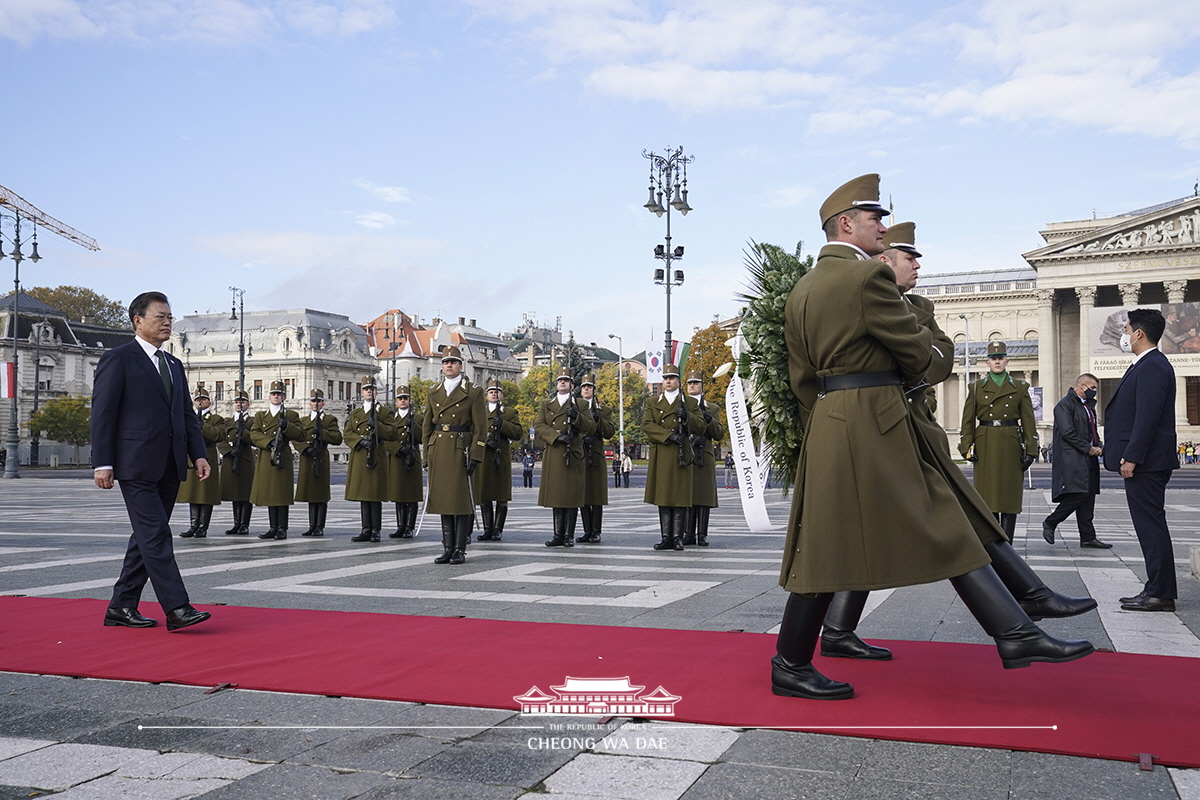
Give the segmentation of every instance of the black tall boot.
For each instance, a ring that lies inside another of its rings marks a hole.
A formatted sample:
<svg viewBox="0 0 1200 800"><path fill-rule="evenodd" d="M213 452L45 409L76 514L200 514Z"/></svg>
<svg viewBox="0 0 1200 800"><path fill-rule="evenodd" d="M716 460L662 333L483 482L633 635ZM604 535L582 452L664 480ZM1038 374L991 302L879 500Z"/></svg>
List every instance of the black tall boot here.
<svg viewBox="0 0 1200 800"><path fill-rule="evenodd" d="M210 504L204 504L199 506L199 516L198 520L199 524L195 533L195 538L206 538L214 506Z"/></svg>
<svg viewBox="0 0 1200 800"><path fill-rule="evenodd" d="M871 660L889 660L893 657L891 651L885 648L867 644L856 635L855 631L860 620L869 594L867 591L843 591L835 593L826 615L821 640L821 655L827 657L838 657Z"/></svg>
<svg viewBox="0 0 1200 800"><path fill-rule="evenodd" d="M566 521L566 534L564 540L564 547L572 548L575 544L575 536L579 511L578 507L564 508L564 514Z"/></svg>
<svg viewBox="0 0 1200 800"><path fill-rule="evenodd" d="M312 537L317 527L317 509L319 504L315 503L308 503L309 528L301 533L301 537Z"/></svg>
<svg viewBox="0 0 1200 800"><path fill-rule="evenodd" d="M492 541L501 541L505 522L507 516L508 506L506 501L497 501L494 522L493 534Z"/></svg>
<svg viewBox="0 0 1200 800"><path fill-rule="evenodd" d="M673 540L672 517L671 508L664 506L658 506L661 540L652 547L658 551L670 550L674 549Z"/></svg>
<svg viewBox="0 0 1200 800"><path fill-rule="evenodd" d="M195 536L199 523L199 504L189 504L190 524L188 529L180 533L180 538L191 538Z"/></svg>
<svg viewBox="0 0 1200 800"><path fill-rule="evenodd" d="M317 506L316 526L311 535L314 537L323 537L327 515L328 503L313 504Z"/></svg>
<svg viewBox="0 0 1200 800"><path fill-rule="evenodd" d="M448 563L455 565L465 563L465 551L471 536L473 515L456 515L455 520L455 530L454 547Z"/></svg>
<svg viewBox="0 0 1200 800"><path fill-rule="evenodd" d="M552 539L545 542L545 546L550 547L561 547L565 546L566 528L565 508L552 507L553 535Z"/></svg>
<svg viewBox="0 0 1200 800"><path fill-rule="evenodd" d="M1064 596L1050 590L1008 542L995 542L985 545L985 549L991 559L993 569L1031 620L1036 621L1045 618L1060 618L1078 615L1096 608L1098 603L1091 597L1073 598Z"/></svg>
<svg viewBox="0 0 1200 800"><path fill-rule="evenodd" d="M1067 662L1086 656L1094 651L1092 644L1085 640L1059 640L1046 634L1032 622L989 565L951 579L952 584L967 607L988 634L994 638L1005 670L1026 667L1035 661L1055 663Z"/></svg>
<svg viewBox="0 0 1200 800"><path fill-rule="evenodd" d="M382 501L372 501L370 504L372 525L370 542L381 542L381 534L383 522Z"/></svg>
<svg viewBox="0 0 1200 800"><path fill-rule="evenodd" d="M278 507L277 518L277 527L275 537L276 540L282 540L287 538L287 532L289 525L289 516L290 506L284 505Z"/></svg>
<svg viewBox="0 0 1200 800"><path fill-rule="evenodd" d="M686 530L682 540L682 545L697 545L697 526L698 518L696 507L692 506L686 508Z"/></svg>
<svg viewBox="0 0 1200 800"><path fill-rule="evenodd" d="M706 547L710 544L707 539L709 521L711 508L706 506L695 506L694 509L696 516L696 537L698 546Z"/></svg>
<svg viewBox="0 0 1200 800"><path fill-rule="evenodd" d="M266 532L259 534L257 538L265 540L270 539L274 540L278 526L278 519L277 506L268 506L268 510L269 528Z"/></svg>
<svg viewBox="0 0 1200 800"><path fill-rule="evenodd" d="M689 518L690 507L677 507L672 509L673 517L673 549L677 551L682 551L684 547L683 541L686 535Z"/></svg>
<svg viewBox="0 0 1200 800"><path fill-rule="evenodd" d="M582 523L584 534L578 541L582 543L590 543L593 527L592 516L593 506L589 505L584 505L579 508L579 513L582 519Z"/></svg>
<svg viewBox="0 0 1200 800"><path fill-rule="evenodd" d="M483 533L477 537L479 541L491 541L494 537L493 533L494 527L494 507L491 501L481 501L480 506L481 515L482 519Z"/></svg>
<svg viewBox="0 0 1200 800"><path fill-rule="evenodd" d="M231 501L232 505L233 522L231 528L225 531L225 535L234 535L238 534L241 523L241 501Z"/></svg>
<svg viewBox="0 0 1200 800"><path fill-rule="evenodd" d="M579 508L582 516L585 533L578 541L582 543L601 543L601 530L603 506L599 505L590 505Z"/></svg>
<svg viewBox="0 0 1200 800"><path fill-rule="evenodd" d="M999 519L1000 524L1010 542L1014 540L1017 514L1001 513Z"/></svg>
<svg viewBox="0 0 1200 800"><path fill-rule="evenodd" d="M414 538L415 532L418 521L417 509L418 507L418 502L409 502L405 504L405 529L402 538Z"/></svg>
<svg viewBox="0 0 1200 800"><path fill-rule="evenodd" d="M404 536L406 515L404 507L405 504L397 502L395 504L396 530L388 534L388 538L400 538Z"/></svg>
<svg viewBox="0 0 1200 800"><path fill-rule="evenodd" d="M777 655L772 658L772 694L821 700L838 700L852 697L854 689L850 684L829 679L812 666L814 650L833 595L829 593L804 595L790 592L777 640Z"/></svg>
<svg viewBox="0 0 1200 800"><path fill-rule="evenodd" d="M249 530L253 509L253 504L248 501L242 501L242 517L238 532L239 535L249 535Z"/></svg>
<svg viewBox="0 0 1200 800"><path fill-rule="evenodd" d="M370 503L367 501L360 501L360 519L361 533L351 538L351 542L367 542L371 541L373 521L373 515L370 509Z"/></svg>
<svg viewBox="0 0 1200 800"><path fill-rule="evenodd" d="M434 563L439 564L446 564L450 562L452 554L454 548L456 527L455 522L455 516L442 514L440 517L441 521L443 553L434 559Z"/></svg>

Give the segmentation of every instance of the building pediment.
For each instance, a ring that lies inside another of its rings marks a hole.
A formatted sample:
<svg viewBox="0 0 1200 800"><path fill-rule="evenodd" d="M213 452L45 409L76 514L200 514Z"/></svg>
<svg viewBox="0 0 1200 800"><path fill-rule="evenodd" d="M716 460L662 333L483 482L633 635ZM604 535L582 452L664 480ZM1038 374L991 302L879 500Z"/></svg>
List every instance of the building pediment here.
<svg viewBox="0 0 1200 800"><path fill-rule="evenodd" d="M1111 225L1092 228L1071 237L1054 241L1045 247L1023 254L1024 258L1036 268L1041 263L1059 261L1091 260L1098 257L1123 259L1163 255L1200 250L1200 197L1192 197L1164 208L1158 208L1139 214L1122 216Z"/></svg>

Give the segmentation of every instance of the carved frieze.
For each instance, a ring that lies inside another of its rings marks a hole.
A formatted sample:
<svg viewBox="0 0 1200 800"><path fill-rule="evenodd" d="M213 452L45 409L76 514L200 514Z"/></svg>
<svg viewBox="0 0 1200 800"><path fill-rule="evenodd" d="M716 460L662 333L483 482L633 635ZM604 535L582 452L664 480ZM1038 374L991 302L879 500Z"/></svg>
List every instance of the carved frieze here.
<svg viewBox="0 0 1200 800"><path fill-rule="evenodd" d="M1106 238L1077 245L1061 252L1068 253L1096 252L1159 247L1184 244L1200 244L1200 209L1194 209L1189 212L1117 233Z"/></svg>

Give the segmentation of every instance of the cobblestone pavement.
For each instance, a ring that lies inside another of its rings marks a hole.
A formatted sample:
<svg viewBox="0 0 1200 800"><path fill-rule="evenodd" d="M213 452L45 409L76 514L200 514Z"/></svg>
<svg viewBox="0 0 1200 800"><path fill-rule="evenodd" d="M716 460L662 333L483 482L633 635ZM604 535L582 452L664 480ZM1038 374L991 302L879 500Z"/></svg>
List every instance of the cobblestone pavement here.
<svg viewBox="0 0 1200 800"><path fill-rule="evenodd" d="M0 800L49 793L65 798L507 798L548 794L558 798L957 798L1200 799L1200 770L1139 769L1136 763L757 729L733 729L625 719L557 718L557 727L506 711L232 690L207 695L200 688L0 673ZM221 535L229 520L228 505L218 508L206 540L175 540L179 560L195 602L688 629L770 632L777 627L784 596L775 581L788 500L773 497L768 505L776 531L751 535L741 518L736 492L723 490L712 521L712 547L659 555L648 548L658 538L656 517L636 489L610 491L602 545L549 551L549 510L536 508L536 490L516 489L503 542L471 544L467 564L452 571L429 563L440 548L433 517L416 540L354 545L358 505L334 501L325 539L300 538L307 513L294 507L290 539L270 542ZM1144 573L1122 493L1107 490L1098 498L1097 529L1113 550L1081 550L1069 520L1053 547L1041 540L1039 523L1051 506L1043 489L1028 491L1015 545L1054 590L1097 597L1100 613L1046 623L1054 635L1085 638L1117 651L1200 657L1200 582L1188 572L1189 546L1200 546L1200 489L1169 489L1168 514L1175 542L1181 594L1178 614L1122 613L1114 598L1137 590ZM0 594L107 598L129 535L119 493L97 491L84 476L0 482ZM865 637L985 643L987 639L945 583L873 593L860 631ZM143 610L161 617L148 589ZM253 530L262 530L265 514L258 510Z"/></svg>

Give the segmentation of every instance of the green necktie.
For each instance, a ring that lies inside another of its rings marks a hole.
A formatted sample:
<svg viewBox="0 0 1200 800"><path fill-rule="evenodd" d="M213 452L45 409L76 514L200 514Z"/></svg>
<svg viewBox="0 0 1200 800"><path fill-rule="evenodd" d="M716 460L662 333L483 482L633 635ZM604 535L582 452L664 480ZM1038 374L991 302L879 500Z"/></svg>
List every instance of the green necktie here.
<svg viewBox="0 0 1200 800"><path fill-rule="evenodd" d="M164 354L161 350L157 350L155 354L158 362L159 372L164 386L169 397L171 396L172 386L172 382L168 365Z"/></svg>

